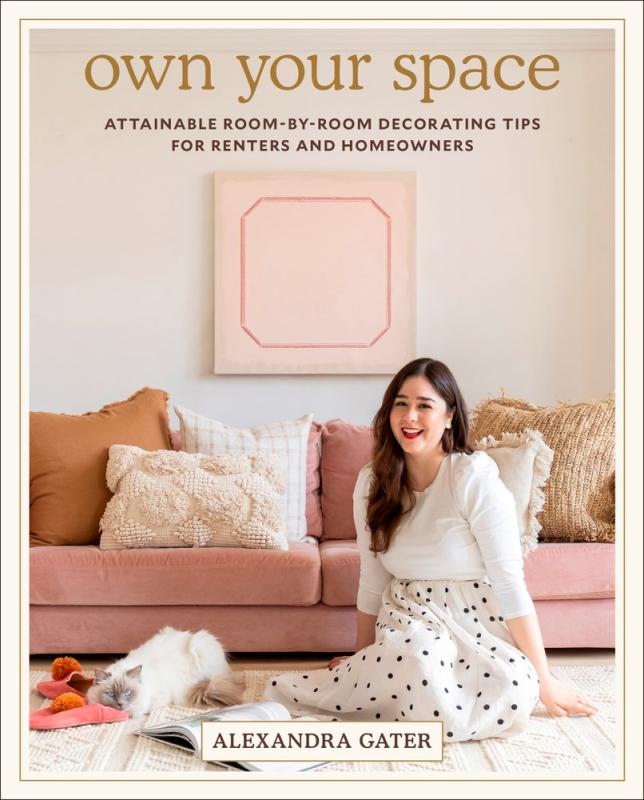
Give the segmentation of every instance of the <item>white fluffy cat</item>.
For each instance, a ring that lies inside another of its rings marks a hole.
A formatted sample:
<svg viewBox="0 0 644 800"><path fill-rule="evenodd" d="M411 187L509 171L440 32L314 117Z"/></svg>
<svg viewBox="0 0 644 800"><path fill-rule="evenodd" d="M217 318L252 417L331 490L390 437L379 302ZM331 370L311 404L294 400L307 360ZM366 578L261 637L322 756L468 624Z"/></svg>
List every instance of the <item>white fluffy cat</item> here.
<svg viewBox="0 0 644 800"><path fill-rule="evenodd" d="M192 706L220 704L228 705L242 703L243 680L230 669L224 650L215 636L204 630L194 633L165 627L148 640L114 663L106 670L96 668L94 685L88 690L88 702L101 704L127 711L130 717L138 717L159 706L170 705Z"/></svg>

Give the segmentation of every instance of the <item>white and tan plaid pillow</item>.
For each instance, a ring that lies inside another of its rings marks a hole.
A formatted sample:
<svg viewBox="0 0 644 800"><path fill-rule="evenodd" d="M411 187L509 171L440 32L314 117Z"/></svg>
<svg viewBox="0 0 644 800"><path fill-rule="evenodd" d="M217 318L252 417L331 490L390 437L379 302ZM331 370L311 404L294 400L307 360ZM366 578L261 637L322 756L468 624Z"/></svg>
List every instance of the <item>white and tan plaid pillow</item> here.
<svg viewBox="0 0 644 800"><path fill-rule="evenodd" d="M316 542L316 538L307 536L306 511L307 450L309 433L314 414L312 413L294 420L267 424L244 429L235 428L198 414L175 404L174 409L179 419L184 451L191 453L200 453L210 455L219 455L227 453L252 454L260 452L272 453L280 460L286 479L286 504L287 536L290 541Z"/></svg>
<svg viewBox="0 0 644 800"><path fill-rule="evenodd" d="M100 522L100 549L118 549L176 547L236 547L287 550L284 495L286 486L279 461L270 454L260 453L253 455L226 454L219 457L170 451L148 451L129 445L110 446L106 475L107 486L115 494L108 503Z"/></svg>

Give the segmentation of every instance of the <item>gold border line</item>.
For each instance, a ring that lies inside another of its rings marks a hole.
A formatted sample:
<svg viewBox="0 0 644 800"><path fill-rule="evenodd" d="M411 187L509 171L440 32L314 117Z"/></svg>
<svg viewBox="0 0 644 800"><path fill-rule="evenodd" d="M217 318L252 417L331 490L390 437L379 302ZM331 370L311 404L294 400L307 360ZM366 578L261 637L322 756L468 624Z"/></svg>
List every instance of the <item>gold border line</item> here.
<svg viewBox="0 0 644 800"><path fill-rule="evenodd" d="M19 198L19 239L18 243L19 267L18 283L19 287L18 319L19 337L19 460L19 508L18 512L19 522L19 593L18 602L19 632L19 646L18 650L19 670L19 779L22 783L23 719L22 653L23 648L22 637L22 554L23 547L22 540L23 523L22 516L23 505L22 492L23 477L22 466L23 420L22 373L23 344L22 339L22 279L23 275L22 262L22 115L22 20L19 20L18 45L19 62L18 66L19 80L19 112L18 116L19 132L19 156L18 160L19 178L18 194Z"/></svg>
<svg viewBox="0 0 644 800"><path fill-rule="evenodd" d="M19 264L19 500L19 678L19 783L29 783L74 781L74 783L112 781L123 781L157 783L186 782L186 778L145 778L127 777L127 772L118 772L123 778L107 773L99 778L53 778L22 778L22 759L22 619L22 459L23 408L22 403L22 358L23 352L22 329L22 231L22 164L23 160L22 139L22 23L30 21L146 21L237 21L241 22L286 21L316 22L351 21L362 22L379 21L412 22L435 21L572 21L576 22L593 21L621 22L622 46L622 124L622 199L622 275L623 323L622 327L623 363L622 388L623 429L622 472L622 538L623 546L622 569L622 679L622 778L573 778L559 777L507 778L505 773L498 773L499 777L457 778L462 781L505 782L573 782L577 784L622 783L626 781L626 713L625 709L626 659L626 551L625 520L626 496L626 230L626 18L471 18L267 18L74 18L70 17L44 18L19 17L19 160L19 240L18 244ZM382 782L383 778L343 778L317 778L317 782ZM452 781L456 778L432 778L394 778L390 780L409 782ZM194 782L235 780L232 774L222 773L221 777L191 778ZM285 779L284 778L243 778L247 782L273 782ZM316 778L289 778L288 782L305 782ZM559 28L551 28L547 30L566 30Z"/></svg>
<svg viewBox="0 0 644 800"><path fill-rule="evenodd" d="M627 78L626 67L626 26L624 18L622 24L622 47L623 51L622 80L623 103L622 114L623 128L622 135L623 141L622 164L622 195L623 199L622 214L622 245L623 277L623 329L622 333L623 359L622 385L623 389L622 404L623 408L622 429L622 493L623 497L622 516L622 538L623 546L622 569L622 650L623 665L622 674L622 780L626 780L626 654L627 641L626 632L626 540L626 426L626 276L626 158L626 82Z"/></svg>
<svg viewBox="0 0 644 800"><path fill-rule="evenodd" d="M493 22L500 21L571 21L575 22L594 21L625 21L625 18L596 18L592 17L572 18L555 18L551 17L543 18L538 17L528 18L524 17L518 18L497 17L481 18L470 17L466 18L439 17L425 18L410 17L406 18L355 18L351 17L323 18L312 17L308 18L274 17L269 18L241 17L203 18L196 17L186 18L129 18L125 17L79 18L70 17L44 18L34 18L26 17L19 20L32 21L144 21L233 21L237 22L268 21L298 21L307 22L330 21L354 21L359 22L382 21L412 22L425 21L489 21ZM550 30L560 30L560 28L551 28ZM179 30L190 30L187 28Z"/></svg>

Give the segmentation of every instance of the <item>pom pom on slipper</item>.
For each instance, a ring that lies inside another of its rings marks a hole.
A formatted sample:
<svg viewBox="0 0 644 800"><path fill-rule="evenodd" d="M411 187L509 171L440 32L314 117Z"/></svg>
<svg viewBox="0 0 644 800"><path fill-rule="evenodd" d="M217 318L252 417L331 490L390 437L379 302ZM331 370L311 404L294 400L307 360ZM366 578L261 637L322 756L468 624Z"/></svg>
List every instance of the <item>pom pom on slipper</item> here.
<svg viewBox="0 0 644 800"><path fill-rule="evenodd" d="M50 707L53 713L59 713L70 709L79 708L87 704L86 699L73 692L64 692L56 698Z"/></svg>
<svg viewBox="0 0 644 800"><path fill-rule="evenodd" d="M72 672L81 672L81 665L74 657L58 657L52 662L51 671L52 679L56 681L61 680Z"/></svg>
<svg viewBox="0 0 644 800"><path fill-rule="evenodd" d="M36 688L44 697L53 699L65 692L71 692L84 698L88 690L93 684L94 680L82 673L80 664L74 657L59 657L53 661L51 669L52 680L40 682Z"/></svg>

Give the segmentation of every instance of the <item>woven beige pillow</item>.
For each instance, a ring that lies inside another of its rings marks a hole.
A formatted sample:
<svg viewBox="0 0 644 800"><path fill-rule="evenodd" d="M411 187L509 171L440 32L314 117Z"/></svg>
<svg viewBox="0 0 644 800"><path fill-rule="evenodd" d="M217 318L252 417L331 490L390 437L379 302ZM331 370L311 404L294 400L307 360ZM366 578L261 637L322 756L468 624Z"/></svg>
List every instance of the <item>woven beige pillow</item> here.
<svg viewBox="0 0 644 800"><path fill-rule="evenodd" d="M475 445L475 450L484 450L495 462L499 470L499 477L512 494L515 501L522 553L525 557L538 546L538 536L541 526L537 516L543 509L545 498L542 488L549 478L553 457L553 451L545 442L539 432L532 430L525 430L522 434L504 433L498 441L492 436L485 437Z"/></svg>
<svg viewBox="0 0 644 800"><path fill-rule="evenodd" d="M527 429L539 431L547 444L554 452L550 476L545 488L544 508L540 516L542 527L540 539L555 541L614 542L614 495L610 487L614 485L615 409L613 397L598 403L560 404L556 407L540 407L519 399L501 397L480 403L472 412L471 419L472 437L476 442L486 436L501 437L503 433L519 433Z"/></svg>
<svg viewBox="0 0 644 800"><path fill-rule="evenodd" d="M133 446L115 445L110 447L106 474L107 484L114 496L108 503L100 523L102 549L219 546L287 550L285 493L286 486L281 466L275 456L263 452L254 455L230 454L212 456L162 450L149 452Z"/></svg>

